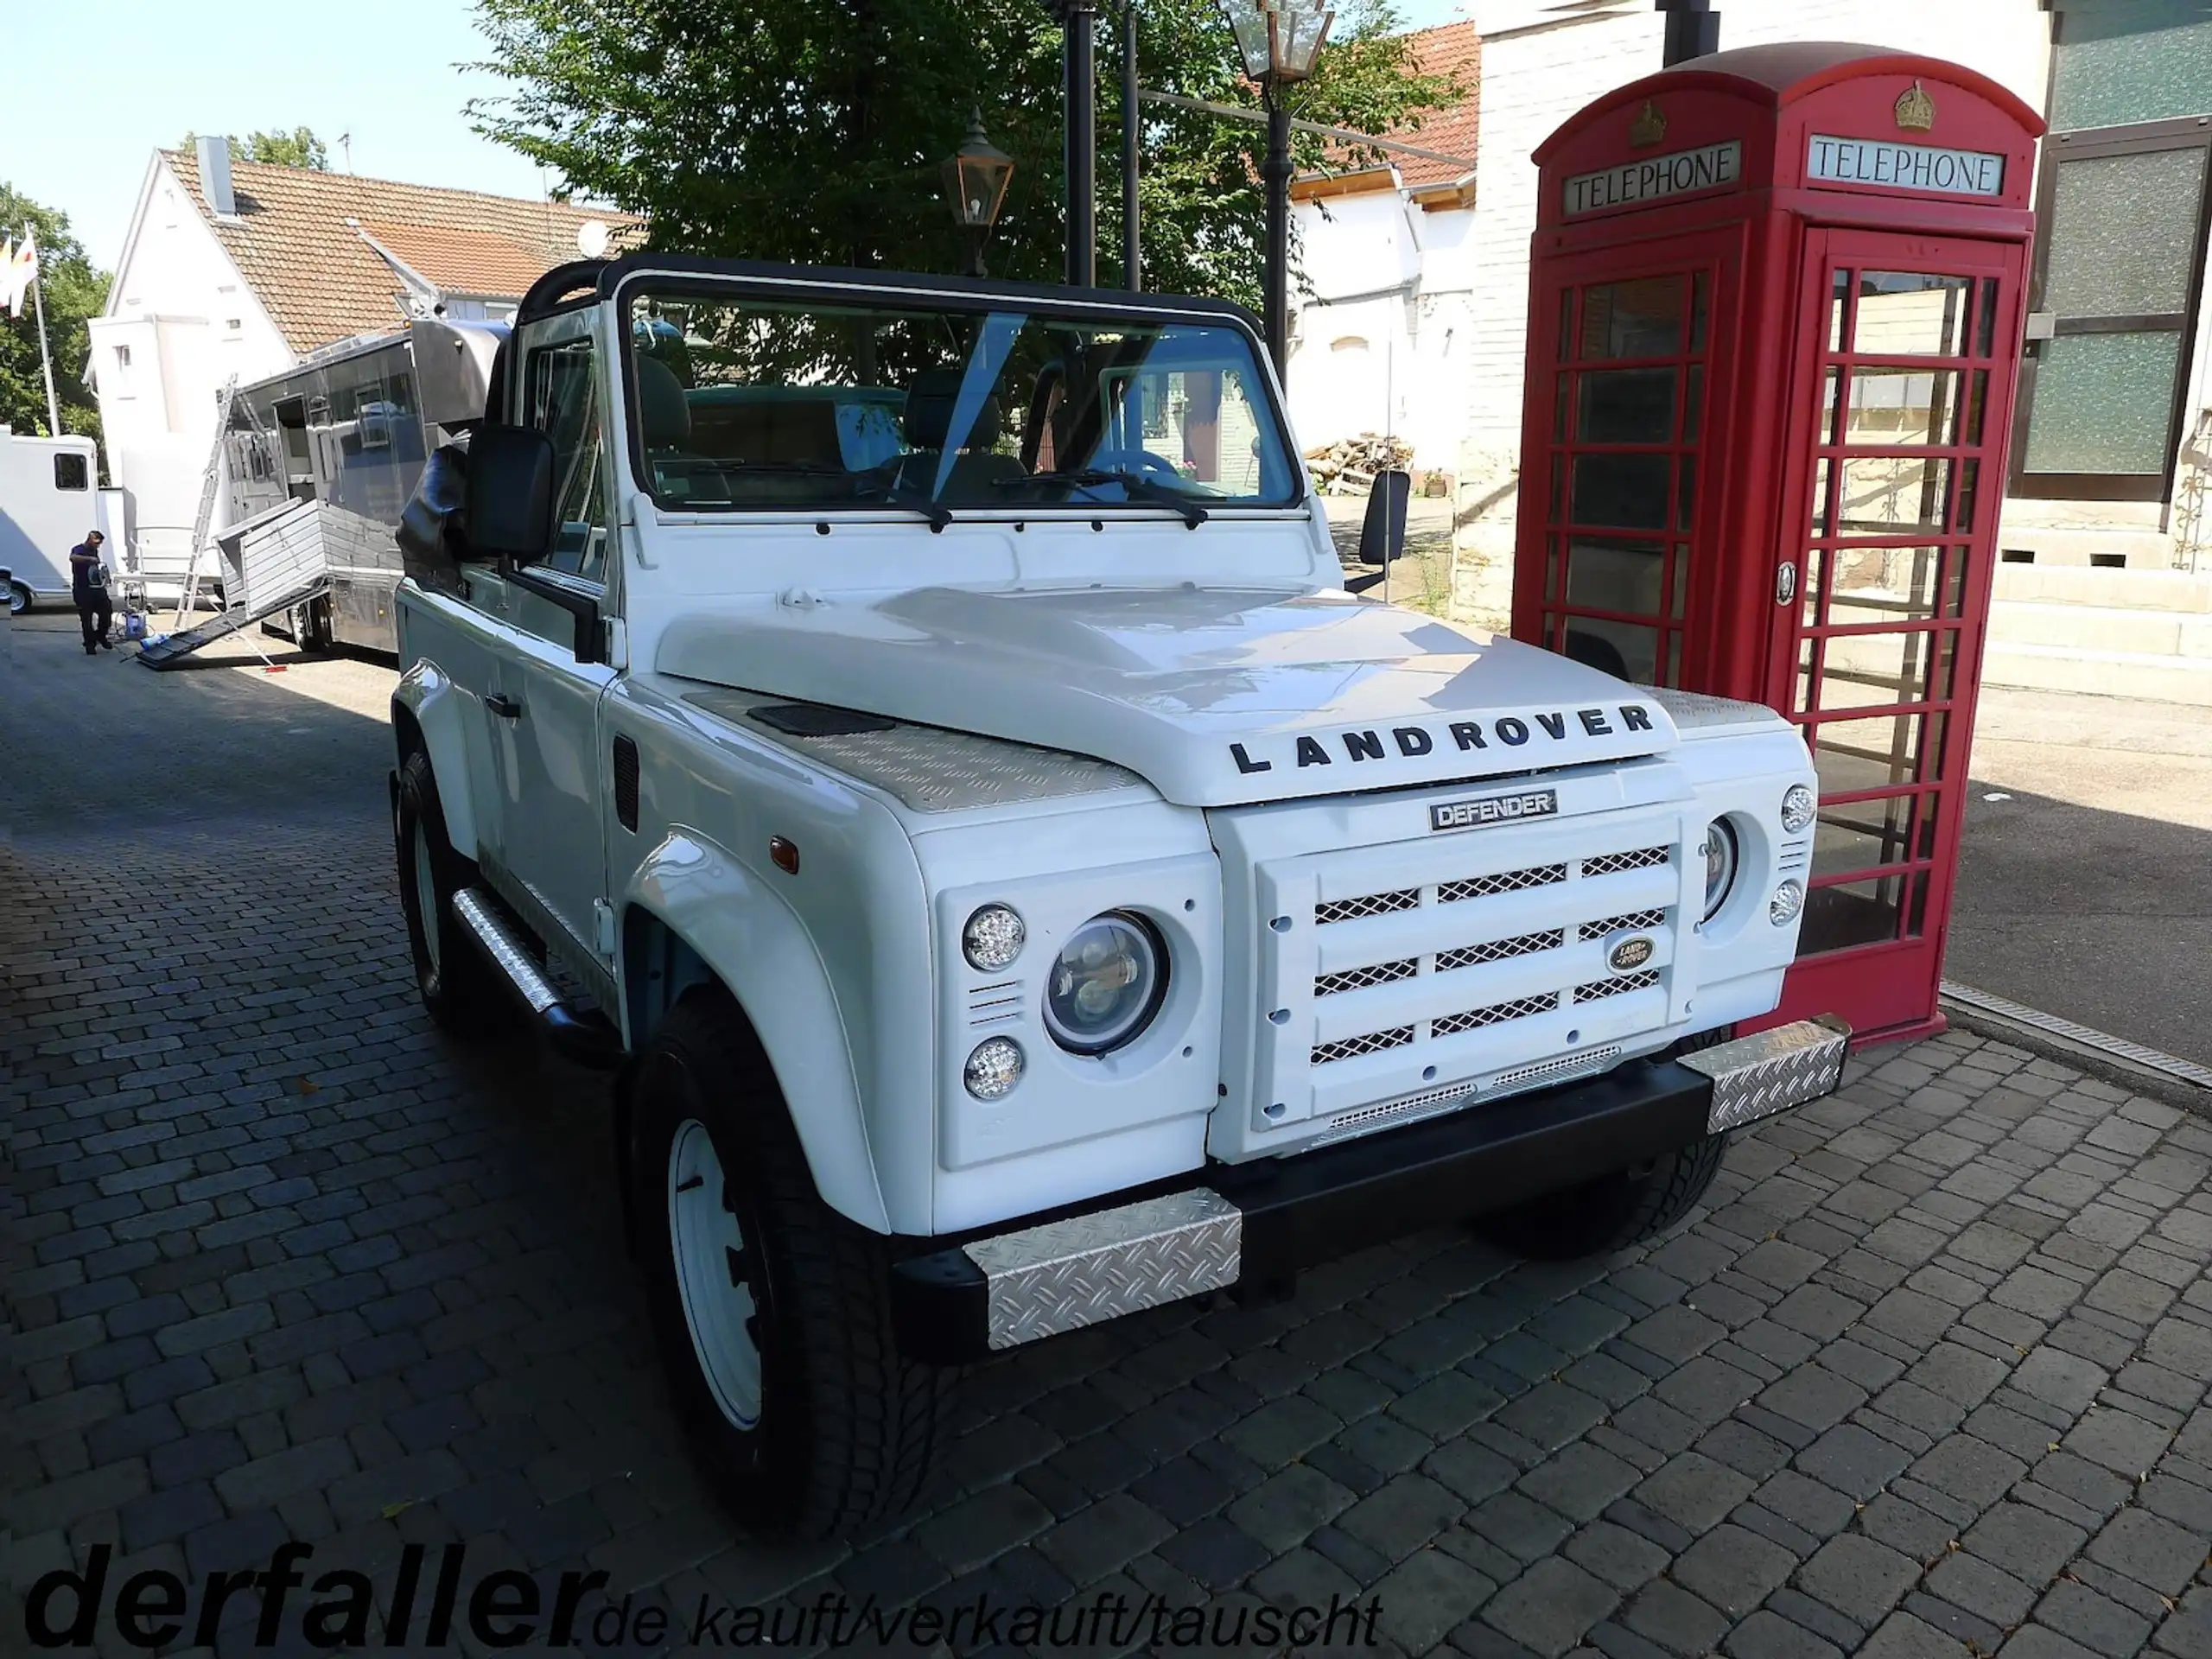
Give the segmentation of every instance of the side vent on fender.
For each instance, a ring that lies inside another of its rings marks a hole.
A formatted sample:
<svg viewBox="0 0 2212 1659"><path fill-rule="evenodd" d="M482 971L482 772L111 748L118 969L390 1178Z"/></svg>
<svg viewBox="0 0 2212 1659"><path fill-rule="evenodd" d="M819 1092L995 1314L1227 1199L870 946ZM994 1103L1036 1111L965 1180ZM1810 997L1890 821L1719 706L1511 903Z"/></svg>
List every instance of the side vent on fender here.
<svg viewBox="0 0 2212 1659"><path fill-rule="evenodd" d="M627 735L617 735L613 740L612 751L615 805L618 820L623 828L635 833L639 822L639 757L635 742Z"/></svg>

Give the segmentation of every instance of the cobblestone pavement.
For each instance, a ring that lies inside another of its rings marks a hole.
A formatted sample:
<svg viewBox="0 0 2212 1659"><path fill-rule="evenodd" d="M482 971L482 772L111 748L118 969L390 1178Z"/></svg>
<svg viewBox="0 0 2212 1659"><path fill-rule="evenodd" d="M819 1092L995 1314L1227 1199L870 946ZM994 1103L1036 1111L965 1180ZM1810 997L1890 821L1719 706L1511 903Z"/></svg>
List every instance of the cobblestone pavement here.
<svg viewBox="0 0 2212 1659"><path fill-rule="evenodd" d="M0 1053L8 1114L0 1558L10 1593L108 1543L113 1585L147 1564L194 1578L263 1561L283 1538L315 1541L316 1570L351 1562L389 1576L406 1544L469 1541L471 1571L588 1564L681 1620L700 1600L810 1605L823 1591L949 1606L982 1590L1053 1603L1106 1590L1194 1606L1379 1595L1381 1651L1637 1655L2212 1655L2212 1126L1973 1037L1951 1036L1857 1065L1843 1096L1738 1140L1704 1211L1672 1238L1605 1262L1535 1269L1442 1230L1311 1274L1287 1305L1190 1304L1047 1345L973 1375L943 1473L918 1512L862 1537L804 1549L748 1548L715 1510L675 1433L617 1230L597 1082L527 1052L457 1051L435 1035L412 1000L382 813L386 734L354 693L381 671L357 663L156 676L22 632L10 694L13 852L0 851ZM255 1602L237 1596L219 1647L251 1652ZM23 1652L21 1601L0 1609L0 1654Z"/></svg>

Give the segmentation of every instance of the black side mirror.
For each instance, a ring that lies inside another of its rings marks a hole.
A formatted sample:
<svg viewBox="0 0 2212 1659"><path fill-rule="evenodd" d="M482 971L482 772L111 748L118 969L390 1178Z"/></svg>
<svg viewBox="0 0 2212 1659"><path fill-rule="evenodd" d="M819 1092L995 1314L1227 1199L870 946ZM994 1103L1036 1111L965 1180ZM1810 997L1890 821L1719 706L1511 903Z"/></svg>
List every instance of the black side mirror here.
<svg viewBox="0 0 2212 1659"><path fill-rule="evenodd" d="M554 446L542 429L486 423L476 429L470 440L465 489L467 537L470 556L524 566L548 555L554 544Z"/></svg>
<svg viewBox="0 0 2212 1659"><path fill-rule="evenodd" d="M1371 486L1361 535L1359 558L1363 564L1385 566L1403 556L1406 548L1412 480L1409 471L1394 468L1377 473Z"/></svg>

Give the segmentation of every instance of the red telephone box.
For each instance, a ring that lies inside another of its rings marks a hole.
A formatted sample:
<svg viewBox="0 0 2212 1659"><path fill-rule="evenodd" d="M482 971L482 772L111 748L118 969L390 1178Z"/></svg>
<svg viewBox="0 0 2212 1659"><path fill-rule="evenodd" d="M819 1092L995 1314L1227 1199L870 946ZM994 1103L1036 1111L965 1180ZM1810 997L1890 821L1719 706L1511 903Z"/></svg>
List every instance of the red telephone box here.
<svg viewBox="0 0 2212 1659"><path fill-rule="evenodd" d="M1798 723L1815 756L1821 795L1800 950L1777 1021L1833 1009L1873 1041L1941 1030L1937 1001L2020 342L2037 115L1994 81L1954 64L1860 46L1806 42L1719 53L1653 75L1599 99L1540 145L1512 632L1647 683L1764 702Z"/></svg>

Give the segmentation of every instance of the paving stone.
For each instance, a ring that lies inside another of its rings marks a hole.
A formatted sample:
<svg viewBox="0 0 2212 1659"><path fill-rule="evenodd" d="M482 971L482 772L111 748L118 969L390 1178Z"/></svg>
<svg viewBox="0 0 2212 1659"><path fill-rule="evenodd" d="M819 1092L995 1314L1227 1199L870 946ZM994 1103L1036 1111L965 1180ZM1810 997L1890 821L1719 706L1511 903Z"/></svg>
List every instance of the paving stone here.
<svg viewBox="0 0 2212 1659"><path fill-rule="evenodd" d="M1541 1561L1491 1598L1481 1614L1482 1620L1537 1655L1560 1655L1573 1648L1592 1626L1608 1615L1619 1602L1616 1592L1601 1580L1565 1560L1555 1557Z"/></svg>
<svg viewBox="0 0 2212 1659"><path fill-rule="evenodd" d="M1281 1471L1232 1504L1226 1513L1240 1528L1279 1553L1291 1549L1354 1503L1356 1495L1320 1471L1303 1465L1294 1465ZM1167 1530L1167 1523L1130 1498L1122 1501L1143 1519L1136 1532L1148 1532L1154 1524ZM1078 1575L1077 1581L1084 1584L1153 1547L1153 1540L1118 1560L1111 1560L1087 1577ZM1122 1510L1109 1510L1092 1525L1111 1524L1119 1536ZM1051 1534L1039 1545L1049 1554L1055 1553ZM1070 1522L1055 1531L1066 1532Z"/></svg>
<svg viewBox="0 0 2212 1659"><path fill-rule="evenodd" d="M1567 1557L1624 1592L1630 1592L1658 1575L1669 1565L1669 1553L1638 1535L1612 1522L1600 1519L1576 1532L1563 1548Z"/></svg>
<svg viewBox="0 0 2212 1659"><path fill-rule="evenodd" d="M2034 1606L2034 1621L2094 1651L2118 1659L2134 1654L2145 1645L2154 1628L2153 1622L2076 1582L2055 1583Z"/></svg>
<svg viewBox="0 0 2212 1659"><path fill-rule="evenodd" d="M1411 1654L1430 1651L1451 1630L1465 1622L1488 1601L1497 1587L1489 1578L1441 1550L1423 1549L1407 1559L1374 1586L1370 1593L1383 1611L1376 1623L1380 1634Z"/></svg>
<svg viewBox="0 0 2212 1659"><path fill-rule="evenodd" d="M1674 1580L1737 1619L1745 1616L1773 1590L1788 1580L1798 1563L1790 1552L1741 1527L1726 1523L1707 1533L1675 1560L1670 1571Z"/></svg>
<svg viewBox="0 0 2212 1659"><path fill-rule="evenodd" d="M1724 1650L1734 1659L1827 1659L1842 1652L1841 1649L1769 1610L1761 1609L1736 1626L1725 1641Z"/></svg>
<svg viewBox="0 0 2212 1659"><path fill-rule="evenodd" d="M1682 1453L1632 1490L1637 1501L1695 1535L1708 1530L1753 1491L1755 1483L1740 1472L1694 1452Z"/></svg>
<svg viewBox="0 0 2212 1659"><path fill-rule="evenodd" d="M2206 1531L2191 1531L2139 1508L2122 1510L2090 1543L2087 1552L2092 1559L2168 1596L2177 1595L2196 1573L2207 1567L2208 1544Z"/></svg>

